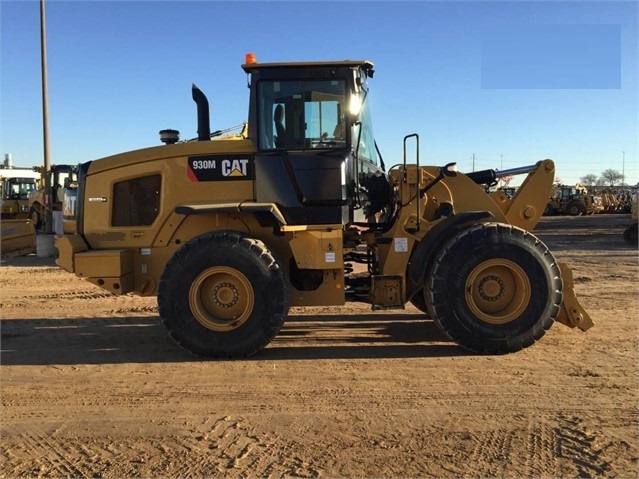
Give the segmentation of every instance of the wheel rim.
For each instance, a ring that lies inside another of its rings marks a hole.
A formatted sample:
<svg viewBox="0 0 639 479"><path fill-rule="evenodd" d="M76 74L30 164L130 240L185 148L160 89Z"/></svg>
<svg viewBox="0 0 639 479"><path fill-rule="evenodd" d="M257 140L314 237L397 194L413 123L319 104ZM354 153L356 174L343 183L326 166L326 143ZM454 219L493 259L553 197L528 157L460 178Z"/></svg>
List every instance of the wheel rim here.
<svg viewBox="0 0 639 479"><path fill-rule="evenodd" d="M236 329L245 323L253 311L255 297L253 289L247 277L235 269L223 266L215 266L202 271L193 282L189 291L189 305L196 320L206 328L216 331L230 331Z"/></svg>
<svg viewBox="0 0 639 479"><path fill-rule="evenodd" d="M472 270L466 282L465 297L467 304L475 316L485 322L492 324L505 324L518 318L526 308L531 299L531 285L528 277L524 270L517 264L509 260L503 259L493 259L481 263Z"/></svg>

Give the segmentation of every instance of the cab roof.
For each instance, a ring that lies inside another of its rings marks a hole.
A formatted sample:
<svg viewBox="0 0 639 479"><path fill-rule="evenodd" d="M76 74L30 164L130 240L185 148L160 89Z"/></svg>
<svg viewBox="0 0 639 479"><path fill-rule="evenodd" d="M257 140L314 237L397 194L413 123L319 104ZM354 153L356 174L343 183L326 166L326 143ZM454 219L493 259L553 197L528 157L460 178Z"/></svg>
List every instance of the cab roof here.
<svg viewBox="0 0 639 479"><path fill-rule="evenodd" d="M359 67L367 71L372 70L373 66L374 66L372 62L367 60L345 60L341 61L327 61L305 62L290 62L268 63L246 63L241 65L245 72L250 73L257 70L279 68L315 68L338 67Z"/></svg>

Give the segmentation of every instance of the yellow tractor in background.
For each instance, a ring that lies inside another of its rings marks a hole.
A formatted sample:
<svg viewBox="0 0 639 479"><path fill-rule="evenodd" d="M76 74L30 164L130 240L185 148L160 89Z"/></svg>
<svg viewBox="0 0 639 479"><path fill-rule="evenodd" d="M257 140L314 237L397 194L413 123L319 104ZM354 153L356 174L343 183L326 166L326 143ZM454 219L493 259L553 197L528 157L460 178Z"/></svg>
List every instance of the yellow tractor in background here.
<svg viewBox="0 0 639 479"><path fill-rule="evenodd" d="M36 238L34 226L29 219L29 207L28 200L30 193L37 189L39 174L30 168L14 167L11 154L5 154L4 162L0 166L0 212L0 257L5 258L36 253Z"/></svg>
<svg viewBox="0 0 639 479"><path fill-rule="evenodd" d="M6 154L4 163L0 167L1 220L24 219L29 218L29 195L38 188L39 175L34 169L28 168L14 167L9 154Z"/></svg>
<svg viewBox="0 0 639 479"><path fill-rule="evenodd" d="M76 165L52 165L46 173L47 180L51 186L51 212L61 211L64 200L63 196L65 189L71 189L74 185L75 179ZM29 216L33 224L36 229L42 228L46 217L45 212L46 202L44 185L41 180L38 188L30 193L28 200L28 207ZM33 168L41 174L43 167Z"/></svg>
<svg viewBox="0 0 639 479"><path fill-rule="evenodd" d="M590 194L585 186L578 184L574 186L560 185L554 186L550 195L543 214L546 216L561 215L568 215L575 216L587 214L600 213L604 211L604 204L601 196Z"/></svg>
<svg viewBox="0 0 639 479"><path fill-rule="evenodd" d="M1 176L2 172L0 172L0 190L2 197L0 200L1 208L1 217L3 220L14 219L25 219L29 218L29 195L37 189L37 180L33 178L23 176L19 177L5 177Z"/></svg>
<svg viewBox="0 0 639 479"><path fill-rule="evenodd" d="M603 210L599 213L615 213L620 212L620 203L613 191L607 190L602 191L598 194L602 198L602 202Z"/></svg>
<svg viewBox="0 0 639 479"><path fill-rule="evenodd" d="M604 209L601 213L614 214L624 214L631 213L631 206L633 198L632 188L624 186L612 187L597 191L595 189L595 193L602 198L603 205Z"/></svg>
<svg viewBox="0 0 639 479"><path fill-rule="evenodd" d="M375 69L370 61L258 63L251 54L241 68L247 73L250 96L247 124L242 133L231 138L211 138L207 96L193 84L192 95L197 105L198 138L181 142L177 130L161 130L163 144L79 164L77 187L66 189L63 219L65 235L56 236L57 265L115 294L157 295L160 315L173 340L194 355L218 358L246 357L262 350L279 333L291 306L342 305L349 301L367 303L374 309L403 309L408 302L428 314L450 339L470 351L485 354L503 354L522 350L539 340L555 321L585 330L594 324L575 296L571 268L557 261L544 243L531 232L542 215L554 180L555 166L551 159L504 171L487 170L463 174L452 163L441 166L421 166L417 133L403 137L404 158L388 167L381 157L372 130L369 85ZM513 197L484 191L500 177L527 175Z"/></svg>

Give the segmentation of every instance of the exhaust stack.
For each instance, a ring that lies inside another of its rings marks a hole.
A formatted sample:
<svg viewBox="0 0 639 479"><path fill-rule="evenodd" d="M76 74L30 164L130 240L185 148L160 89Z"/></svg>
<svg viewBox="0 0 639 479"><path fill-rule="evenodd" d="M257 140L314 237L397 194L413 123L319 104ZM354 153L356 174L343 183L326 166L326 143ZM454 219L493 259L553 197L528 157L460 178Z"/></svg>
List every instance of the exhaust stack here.
<svg viewBox="0 0 639 479"><path fill-rule="evenodd" d="M192 95L193 99L196 103L197 107L198 137L198 141L210 141L209 105L208 100L203 92L194 84L192 84Z"/></svg>

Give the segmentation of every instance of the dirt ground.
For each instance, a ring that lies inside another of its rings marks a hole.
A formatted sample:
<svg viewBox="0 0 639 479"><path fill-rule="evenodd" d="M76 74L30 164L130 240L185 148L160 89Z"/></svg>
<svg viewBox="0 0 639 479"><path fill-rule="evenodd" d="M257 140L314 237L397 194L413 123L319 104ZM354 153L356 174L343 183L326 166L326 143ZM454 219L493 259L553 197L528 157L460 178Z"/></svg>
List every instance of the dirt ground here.
<svg viewBox="0 0 639 479"><path fill-rule="evenodd" d="M0 271L1 303L1 416L0 477L75 477L98 478L143 477L250 477L403 478L546 477L550 478L639 477L639 360L638 250L623 243L622 232L630 215L543 218L536 231L558 257L573 267L578 296L596 323L586 334L557 323L535 346L507 356L471 355L445 339L432 322L412 307L400 311L372 312L366 304L293 310L280 335L255 358L236 361L199 360L186 354L169 339L158 317L155 298L116 297L57 268L52 259L31 256L3 261Z"/></svg>

